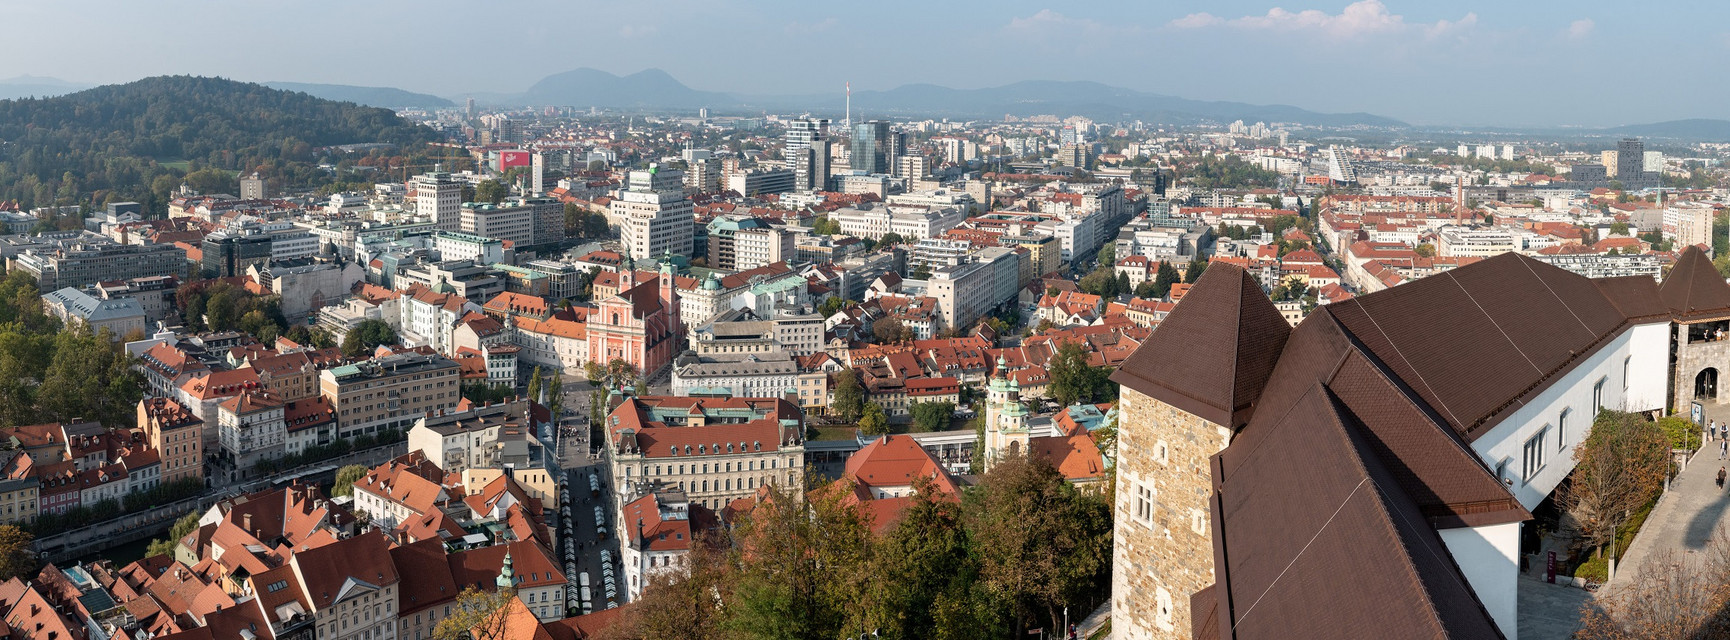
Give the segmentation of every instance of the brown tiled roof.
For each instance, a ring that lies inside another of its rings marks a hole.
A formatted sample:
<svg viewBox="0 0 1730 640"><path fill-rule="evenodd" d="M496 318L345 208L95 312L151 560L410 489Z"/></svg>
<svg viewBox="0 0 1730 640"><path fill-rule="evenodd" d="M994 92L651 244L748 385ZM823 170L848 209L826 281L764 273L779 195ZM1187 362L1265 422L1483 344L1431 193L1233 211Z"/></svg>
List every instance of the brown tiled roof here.
<svg viewBox="0 0 1730 640"><path fill-rule="evenodd" d="M1160 325L1110 379L1219 425L1235 427L1245 423L1292 329L1249 273L1231 264L1213 264Z"/></svg>
<svg viewBox="0 0 1730 640"><path fill-rule="evenodd" d="M1392 472L1374 455L1372 440L1325 387L1313 383L1289 412L1260 414L1251 428L1267 432L1258 447L1231 446L1213 461L1215 535L1219 638L1499 638L1503 636L1455 564L1436 530L1427 524Z"/></svg>
<svg viewBox="0 0 1730 640"><path fill-rule="evenodd" d="M1505 253L1478 263L1424 278L1401 286L1322 307L1387 368L1467 440L1475 440L1484 430L1521 406L1525 398L1547 386L1560 373L1594 351L1623 327L1626 319L1591 280L1516 253Z"/></svg>
<svg viewBox="0 0 1730 640"><path fill-rule="evenodd" d="M1660 287L1660 297L1677 320L1687 322L1714 319L1730 316L1730 286L1699 247L1691 246L1684 250Z"/></svg>
<svg viewBox="0 0 1730 640"><path fill-rule="evenodd" d="M442 540L431 538L392 548L389 553L395 565L401 573L402 580L398 590L399 618L442 603L453 601L460 590L451 573Z"/></svg>
<svg viewBox="0 0 1730 640"><path fill-rule="evenodd" d="M295 550L293 561L303 578L306 595L316 609L323 609L333 605L345 582L350 579L361 581L379 588L398 582L398 573L388 552L389 542L380 532L370 532L320 547Z"/></svg>
<svg viewBox="0 0 1730 640"><path fill-rule="evenodd" d="M1671 313L1661 297L1659 284L1648 276L1625 276L1610 278L1599 278L1592 281L1602 292L1624 315L1632 320L1645 321L1664 319Z"/></svg>

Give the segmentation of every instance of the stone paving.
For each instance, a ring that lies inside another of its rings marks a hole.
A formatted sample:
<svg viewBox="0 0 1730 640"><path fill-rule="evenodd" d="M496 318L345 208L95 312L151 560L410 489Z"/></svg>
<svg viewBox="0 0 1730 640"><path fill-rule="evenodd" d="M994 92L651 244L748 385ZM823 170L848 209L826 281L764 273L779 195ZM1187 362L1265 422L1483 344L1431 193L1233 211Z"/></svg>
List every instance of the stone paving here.
<svg viewBox="0 0 1730 640"><path fill-rule="evenodd" d="M1730 492L1715 485L1716 474L1722 468L1730 468L1730 460L1720 460L1716 443L1709 443L1672 482L1669 490L1654 509L1629 549L1623 554L1616 575L1606 588L1611 588L1637 575L1666 549L1682 554L1703 552L1716 532L1730 524Z"/></svg>
<svg viewBox="0 0 1730 640"><path fill-rule="evenodd" d="M1592 594L1582 589L1547 583L1540 579L1521 575L1518 586L1518 639L1523 640L1568 640L1578 628L1581 608L1593 600Z"/></svg>

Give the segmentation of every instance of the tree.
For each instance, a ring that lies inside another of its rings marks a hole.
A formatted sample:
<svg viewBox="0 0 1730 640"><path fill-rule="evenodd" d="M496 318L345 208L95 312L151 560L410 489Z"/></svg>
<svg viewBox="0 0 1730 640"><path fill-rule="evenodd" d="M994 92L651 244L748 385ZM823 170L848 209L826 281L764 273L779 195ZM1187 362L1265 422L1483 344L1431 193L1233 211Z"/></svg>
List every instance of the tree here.
<svg viewBox="0 0 1730 640"><path fill-rule="evenodd" d="M847 301L838 296L831 296L826 298L819 304L818 309L819 314L826 318L834 315L851 304L851 301Z"/></svg>
<svg viewBox="0 0 1730 640"><path fill-rule="evenodd" d="M180 540L198 528L198 524L201 514L198 510L194 509L181 518L177 520L168 533L166 538L152 540L147 547L146 557L162 555L174 556L176 546Z"/></svg>
<svg viewBox="0 0 1730 640"><path fill-rule="evenodd" d="M1116 247L1115 242L1108 242L1101 245L1096 254L1095 260L1097 265L1101 267L1107 267L1116 265Z"/></svg>
<svg viewBox="0 0 1730 640"><path fill-rule="evenodd" d="M365 477L369 471L368 467L359 464L341 467L336 474L331 493L332 497L347 496L352 495L354 482L358 481Z"/></svg>
<svg viewBox="0 0 1730 640"><path fill-rule="evenodd" d="M1117 281L1114 290L1114 296L1132 292L1133 288L1130 282L1129 276L1127 272L1119 272L1117 275Z"/></svg>
<svg viewBox="0 0 1730 640"><path fill-rule="evenodd" d="M872 326L873 336L882 344L893 343L901 338L903 331L902 323L897 319L890 317L884 317L875 321Z"/></svg>
<svg viewBox="0 0 1730 640"><path fill-rule="evenodd" d="M1611 226L1610 232L1612 236L1630 236L1628 223L1622 222L1614 222Z"/></svg>
<svg viewBox="0 0 1730 640"><path fill-rule="evenodd" d="M716 605L733 599L732 584L736 578L724 550L728 543L709 539L709 534L703 534L692 543L690 552L682 558L684 571L656 571L649 577L640 597L622 616L619 622L604 629L598 637L602 640L658 640L664 638L677 638L695 640L722 640L728 637L725 627L727 608Z"/></svg>
<svg viewBox="0 0 1730 640"><path fill-rule="evenodd" d="M563 402L562 375L559 371L555 371L547 385L547 404L552 420L557 422L562 412Z"/></svg>
<svg viewBox="0 0 1730 640"><path fill-rule="evenodd" d="M858 381L856 371L850 368L835 374L834 400L831 407L842 420L849 422L859 419L864 409L865 401L864 389Z"/></svg>
<svg viewBox="0 0 1730 640"><path fill-rule="evenodd" d="M1436 253L1436 250L1434 245L1427 243L1422 243L1413 248L1415 254L1421 257L1434 257Z"/></svg>
<svg viewBox="0 0 1730 640"><path fill-rule="evenodd" d="M840 636L859 606L872 550L869 525L859 507L842 502L851 491L823 490L811 492L805 499L769 484L769 492L735 530L739 542L733 563L738 569L726 625L731 637L745 639L831 640Z"/></svg>
<svg viewBox="0 0 1730 640"><path fill-rule="evenodd" d="M889 433L889 426L887 418L880 405L875 403L871 403L866 405L857 425L860 431L868 435L881 435Z"/></svg>
<svg viewBox="0 0 1730 640"><path fill-rule="evenodd" d="M906 242L905 238L896 232L889 232L881 237L878 241L878 245L887 247L903 244Z"/></svg>
<svg viewBox="0 0 1730 640"><path fill-rule="evenodd" d="M358 358L368 356L379 346L397 344L399 339L395 330L387 323L381 320L370 319L365 320L348 330L342 342L342 352L349 357Z"/></svg>
<svg viewBox="0 0 1730 640"><path fill-rule="evenodd" d="M1049 389L1052 396L1060 405L1067 406L1079 402L1102 402L1116 399L1116 385L1108 380L1113 368L1107 366L1095 367L1089 364L1087 349L1080 342L1070 341L1062 344L1055 355L1048 361Z"/></svg>
<svg viewBox="0 0 1730 640"><path fill-rule="evenodd" d="M530 380L527 387L527 393L530 400L535 402L539 402L543 383L541 366L536 366L533 370Z"/></svg>
<svg viewBox="0 0 1730 640"><path fill-rule="evenodd" d="M1100 267L1089 273L1080 280L1077 285L1080 290L1086 293L1103 297L1110 298L1115 296L1118 282L1111 268Z"/></svg>
<svg viewBox="0 0 1730 640"><path fill-rule="evenodd" d="M914 402L909 407L909 413L912 419L911 430L915 432L929 432L946 430L950 424L954 413L954 403L946 402Z"/></svg>
<svg viewBox="0 0 1730 640"><path fill-rule="evenodd" d="M585 361L584 366L585 376L588 380L591 386L599 386L604 383L607 373L605 369L600 364L593 361Z"/></svg>
<svg viewBox="0 0 1730 640"><path fill-rule="evenodd" d="M517 600L513 589L507 588L490 591L483 591L471 586L466 588L458 595L452 612L437 624L432 633L434 640L506 640L510 617L505 609Z"/></svg>
<svg viewBox="0 0 1730 640"><path fill-rule="evenodd" d="M497 180L487 179L479 182L475 188L475 201L498 205L508 194L508 187Z"/></svg>
<svg viewBox="0 0 1730 640"><path fill-rule="evenodd" d="M877 541L868 572L873 578L867 585L854 629L877 629L884 638L1004 637L1003 623L978 586L979 565L963 522L961 505L942 495L928 478L917 477L912 500L895 526ZM975 635L959 635L968 629Z"/></svg>
<svg viewBox="0 0 1730 640"><path fill-rule="evenodd" d="M1168 262L1160 261L1155 275L1153 291L1154 297L1162 298L1168 295L1172 285L1181 282L1181 276Z"/></svg>
<svg viewBox="0 0 1730 640"><path fill-rule="evenodd" d="M34 538L30 533L15 525L5 524L0 526L0 580L10 580L14 578L29 579L35 575L38 568L37 557L31 548Z"/></svg>
<svg viewBox="0 0 1730 640"><path fill-rule="evenodd" d="M1198 258L1190 261L1186 268L1183 281L1187 283L1196 283L1205 271L1208 265L1208 260Z"/></svg>
<svg viewBox="0 0 1730 640"><path fill-rule="evenodd" d="M1572 637L1584 640L1686 640L1730 637L1730 559L1730 544L1721 532L1713 536L1704 550L1679 555L1674 549L1659 549L1640 573L1617 581L1616 588L1600 590L1599 594L1582 606L1580 628Z"/></svg>
<svg viewBox="0 0 1730 640"><path fill-rule="evenodd" d="M1046 459L1014 454L994 463L977 488L964 496L967 528L979 560L982 588L1014 615L1014 637L1022 637L1026 628L1036 623L1049 628L1061 625L1061 610L1066 606L1085 611L1104 598L1109 588L1112 538L1111 509L1103 500L1078 493Z"/></svg>
<svg viewBox="0 0 1730 640"><path fill-rule="evenodd" d="M1154 289L1154 284L1151 279L1145 280L1135 286L1134 293L1135 297L1146 299L1152 299L1158 297L1153 295Z"/></svg>
<svg viewBox="0 0 1730 640"><path fill-rule="evenodd" d="M1599 413L1585 439L1574 450L1576 465L1560 502L1578 524L1582 534L1595 546L1600 548L1614 541L1616 530L1630 513L1646 505L1661 489L1669 470L1670 442L1662 429L1638 414L1605 409Z"/></svg>

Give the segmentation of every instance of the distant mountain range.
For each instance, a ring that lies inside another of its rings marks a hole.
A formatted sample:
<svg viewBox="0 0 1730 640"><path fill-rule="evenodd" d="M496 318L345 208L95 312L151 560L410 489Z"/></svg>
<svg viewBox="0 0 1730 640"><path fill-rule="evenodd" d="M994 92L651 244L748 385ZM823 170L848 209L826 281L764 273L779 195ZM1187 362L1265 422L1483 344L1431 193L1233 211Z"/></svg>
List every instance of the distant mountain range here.
<svg viewBox="0 0 1730 640"><path fill-rule="evenodd" d="M1683 119L1647 124L1627 125L1605 129L1606 133L1646 138L1672 138L1684 140L1711 142L1730 142L1730 120L1714 119Z"/></svg>
<svg viewBox="0 0 1730 640"><path fill-rule="evenodd" d="M90 86L61 80L56 78L25 75L7 79L0 79L0 100L30 97L50 97L67 94L89 88Z"/></svg>
<svg viewBox="0 0 1730 640"><path fill-rule="evenodd" d="M265 82L265 86L281 90L300 92L323 99L356 103L361 105L393 109L418 108L449 108L456 105L451 101L437 96L410 92L396 88L356 86L349 85L285 82Z"/></svg>
<svg viewBox="0 0 1730 640"><path fill-rule="evenodd" d="M1297 123L1318 126L1347 126L1406 127L1402 121L1366 113L1332 114L1314 112L1286 105L1259 105L1219 101L1202 101L1145 93L1095 82L1027 81L993 88L957 89L928 84L913 84L886 91L858 91L853 98L858 113L876 116L987 117L1053 115L1080 115L1107 120L1136 119L1168 124L1228 123L1235 120ZM660 69L649 69L622 77L592 68L581 68L545 77L522 94L474 96L480 101L501 106L551 105L686 110L708 107L718 113L768 110L806 110L822 104L840 116L839 94L762 96L702 91L690 88Z"/></svg>

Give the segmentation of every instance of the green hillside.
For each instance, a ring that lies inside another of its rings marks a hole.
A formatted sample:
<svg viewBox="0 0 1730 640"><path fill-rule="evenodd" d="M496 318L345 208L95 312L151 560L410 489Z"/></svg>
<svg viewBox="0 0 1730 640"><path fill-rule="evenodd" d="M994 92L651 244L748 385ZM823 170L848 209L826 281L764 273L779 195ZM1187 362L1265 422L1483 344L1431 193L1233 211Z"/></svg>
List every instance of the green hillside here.
<svg viewBox="0 0 1730 640"><path fill-rule="evenodd" d="M439 138L436 132L398 117L391 110L320 99L306 94L218 78L167 75L42 99L0 100L0 200L17 200L26 208L58 203L101 205L104 201L138 200L161 212L168 196L188 170L260 171L279 187L313 186L341 178L317 169L317 163L346 159L320 148L340 144L388 142L399 146L383 155L413 153ZM374 152L376 164L387 163Z"/></svg>

